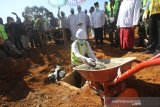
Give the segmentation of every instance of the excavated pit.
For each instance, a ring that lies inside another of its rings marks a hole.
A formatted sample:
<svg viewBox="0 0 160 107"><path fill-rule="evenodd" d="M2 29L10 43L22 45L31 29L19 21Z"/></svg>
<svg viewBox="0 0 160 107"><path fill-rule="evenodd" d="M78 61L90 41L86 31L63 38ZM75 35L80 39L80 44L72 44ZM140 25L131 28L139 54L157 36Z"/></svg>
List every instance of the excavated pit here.
<svg viewBox="0 0 160 107"><path fill-rule="evenodd" d="M83 88L84 84L85 86L86 79L82 76L76 71L76 70L72 72L67 75L62 79L61 84L67 86L68 88L75 89L79 89ZM117 63L111 63L105 64L103 61L103 63L101 62L97 62L95 66L84 64L76 67L77 69L90 70L98 70L112 67L117 65Z"/></svg>
<svg viewBox="0 0 160 107"><path fill-rule="evenodd" d="M75 90L83 88L84 84L85 86L86 79L81 76L80 74L75 71L72 72L68 74L62 79L61 84L68 87L69 88Z"/></svg>
<svg viewBox="0 0 160 107"><path fill-rule="evenodd" d="M74 71L65 76L62 80L62 84L72 89L80 89L84 87L86 80L85 78L80 75L77 71L82 70L87 72L90 71L97 72L97 70L104 70L113 68L118 67L130 61L131 60L135 59L133 58L126 58L128 59L120 58L114 58L116 59L102 60L98 62L96 62L96 63L93 67L93 65L84 64L77 66L73 68L74 70ZM123 69L125 68L124 67L122 67L122 71L127 71ZM117 74L114 75L116 75L118 74L115 72L113 72ZM110 77L107 77L107 74L106 77L108 78ZM80 80L81 78L82 80L82 81Z"/></svg>

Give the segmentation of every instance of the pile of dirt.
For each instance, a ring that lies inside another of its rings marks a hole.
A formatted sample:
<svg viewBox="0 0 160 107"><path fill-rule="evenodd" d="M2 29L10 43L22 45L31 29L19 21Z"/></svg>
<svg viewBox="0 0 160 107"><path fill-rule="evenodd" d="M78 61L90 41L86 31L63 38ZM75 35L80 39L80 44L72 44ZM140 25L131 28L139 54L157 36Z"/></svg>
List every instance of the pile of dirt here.
<svg viewBox="0 0 160 107"><path fill-rule="evenodd" d="M22 99L20 98L25 97L29 89L29 88L26 83L23 79L24 75L28 74L27 73L27 72L26 68L28 67L27 62L27 61L11 59L9 57L9 59L1 61L0 62L0 95L8 96L9 100L10 98L12 99L14 95L14 99Z"/></svg>
<svg viewBox="0 0 160 107"><path fill-rule="evenodd" d="M42 48L35 49L31 49L30 56L27 56L20 59L10 59L6 61L0 61L0 105L3 106L17 107L28 106L34 106L41 107L39 106L54 107L84 107L82 106L89 107L91 106L102 107L100 97L96 95L96 94L89 86L85 89L73 90L59 84L56 84L51 81L50 83L46 83L43 81L47 78L48 74L52 73L51 70L56 67L56 65L62 66L67 73L72 72L70 57L70 52L71 42L64 45L60 45L50 44ZM127 80L127 87L135 88L138 92L141 97L149 96L152 97L156 96L160 96L160 71L159 73L160 66L156 66L158 67L153 67L147 68L137 73L128 79ZM109 44L107 40L105 40L104 46L98 47L94 47L94 41L89 41L95 54L99 59L115 58L126 57L137 57L137 59L141 61L145 61L152 57L152 55L146 55L142 53L144 49L140 47L134 47L134 52L122 51L118 46L117 48L109 47ZM134 63L132 67L133 68L136 63ZM117 66L117 64L114 65ZM93 68L88 68L91 69Z"/></svg>

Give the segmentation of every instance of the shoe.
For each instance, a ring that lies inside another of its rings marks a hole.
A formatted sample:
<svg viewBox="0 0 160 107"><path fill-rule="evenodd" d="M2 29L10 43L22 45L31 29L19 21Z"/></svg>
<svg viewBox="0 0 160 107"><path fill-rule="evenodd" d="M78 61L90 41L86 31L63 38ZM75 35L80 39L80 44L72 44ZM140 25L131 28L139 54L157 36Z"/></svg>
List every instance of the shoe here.
<svg viewBox="0 0 160 107"><path fill-rule="evenodd" d="M104 44L105 43L100 43L100 46L103 46Z"/></svg>
<svg viewBox="0 0 160 107"><path fill-rule="evenodd" d="M110 44L110 47L114 47L115 45L114 44Z"/></svg>
<svg viewBox="0 0 160 107"><path fill-rule="evenodd" d="M102 46L99 44L95 44L95 48L96 47Z"/></svg>
<svg viewBox="0 0 160 107"><path fill-rule="evenodd" d="M160 50L156 50L153 54L154 55L156 55L160 53Z"/></svg>
<svg viewBox="0 0 160 107"><path fill-rule="evenodd" d="M137 47L144 47L146 46L142 43L137 45L139 46Z"/></svg>
<svg viewBox="0 0 160 107"><path fill-rule="evenodd" d="M143 53L149 54L151 54L155 53L155 50L148 50Z"/></svg>
<svg viewBox="0 0 160 107"><path fill-rule="evenodd" d="M132 53L133 53L134 50L132 48L130 49L123 49L123 52Z"/></svg>
<svg viewBox="0 0 160 107"><path fill-rule="evenodd" d="M20 58L24 56L22 54L18 54L14 56L16 57L14 58Z"/></svg>
<svg viewBox="0 0 160 107"><path fill-rule="evenodd" d="M120 44L115 44L114 47L118 47L119 45Z"/></svg>

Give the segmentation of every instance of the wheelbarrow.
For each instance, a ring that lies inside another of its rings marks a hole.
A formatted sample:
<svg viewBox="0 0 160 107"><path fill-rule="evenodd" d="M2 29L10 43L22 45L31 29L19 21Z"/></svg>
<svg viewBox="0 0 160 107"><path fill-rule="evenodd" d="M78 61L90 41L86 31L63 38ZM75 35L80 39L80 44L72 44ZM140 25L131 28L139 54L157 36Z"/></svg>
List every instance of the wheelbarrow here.
<svg viewBox="0 0 160 107"><path fill-rule="evenodd" d="M136 57L118 58L109 59L101 61L107 65L109 66L105 69L95 70L87 70L80 67L85 65L80 65L76 67L72 68L75 70L79 72L86 80L90 82L90 86L91 88L96 90L97 94L101 97L102 105L107 106L111 104L111 98L115 96L116 94L122 92L124 89L125 91L125 79L137 72L145 68L153 66L160 65L160 54L159 54L154 57L144 62L139 62L141 61L136 60ZM140 64L135 65L132 69L131 66L133 62L137 62ZM128 97L130 97L129 95Z"/></svg>

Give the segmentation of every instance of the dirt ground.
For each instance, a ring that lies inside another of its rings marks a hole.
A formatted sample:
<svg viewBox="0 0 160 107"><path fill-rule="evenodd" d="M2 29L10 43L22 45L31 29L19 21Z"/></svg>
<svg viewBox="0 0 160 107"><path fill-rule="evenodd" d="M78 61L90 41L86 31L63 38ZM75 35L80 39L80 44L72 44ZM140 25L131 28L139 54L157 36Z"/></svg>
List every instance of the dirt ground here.
<svg viewBox="0 0 160 107"><path fill-rule="evenodd" d="M0 61L0 105L4 107L62 107L102 107L100 97L96 95L94 91L88 87L83 90L73 90L60 84L50 83L45 81L49 73L51 73L51 69L56 67L57 64L63 67L67 73L72 72L70 61L70 52L71 42L64 45L56 45L52 43L48 45L41 49L42 48L35 49L31 49L31 52L29 56L26 56L20 59L13 59L11 58L6 61ZM160 65L155 67L150 67L143 70L128 78L127 81L127 87L131 87L136 89L141 97L160 97ZM135 47L133 52L122 51L119 47L115 48L110 46L106 40L104 46L100 47L95 47L92 39L90 42L93 49L97 58L101 59L121 57L127 57L131 56L136 58L141 61L145 61L152 57L152 55L148 55L143 53L144 49L140 47ZM136 62L132 65L135 66Z"/></svg>

